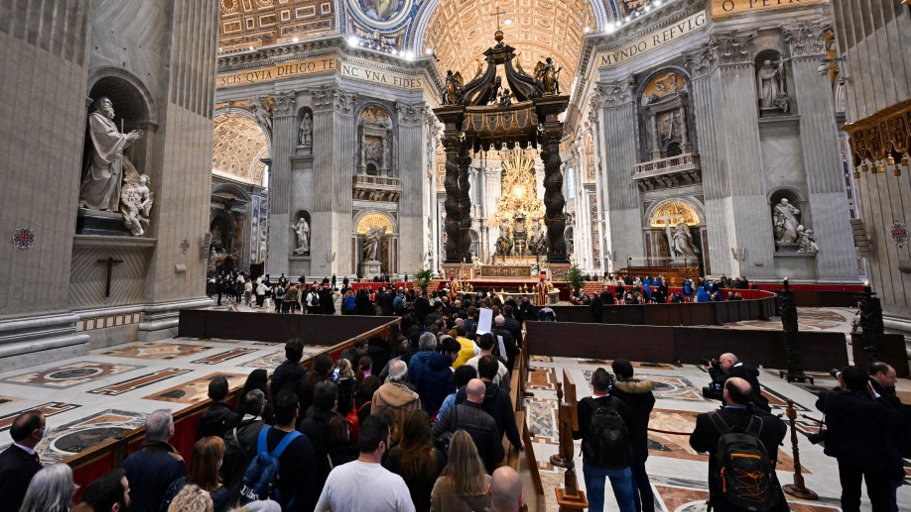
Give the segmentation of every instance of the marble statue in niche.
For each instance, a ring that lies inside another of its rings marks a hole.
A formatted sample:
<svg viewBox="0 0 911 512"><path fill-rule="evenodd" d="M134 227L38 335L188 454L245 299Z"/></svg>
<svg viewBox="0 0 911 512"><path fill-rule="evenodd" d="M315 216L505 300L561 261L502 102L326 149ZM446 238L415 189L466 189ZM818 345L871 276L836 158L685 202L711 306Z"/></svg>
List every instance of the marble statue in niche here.
<svg viewBox="0 0 911 512"><path fill-rule="evenodd" d="M299 145L303 147L308 148L312 146L312 115L308 112L304 112L300 121L299 134Z"/></svg>
<svg viewBox="0 0 911 512"><path fill-rule="evenodd" d="M297 246L294 251L294 255L306 255L310 253L310 226L306 219L302 216L292 228L294 229L297 241Z"/></svg>
<svg viewBox="0 0 911 512"><path fill-rule="evenodd" d="M120 211L123 215L124 219L124 224L131 232L133 236L142 236L149 225L150 219L150 212L153 201L152 195L148 188L149 178L146 174L139 175L138 182L125 181L121 188L120 198L121 202L120 207Z"/></svg>
<svg viewBox="0 0 911 512"><path fill-rule="evenodd" d="M128 146L142 137L143 132L136 129L124 135L113 121L115 114L112 102L106 97L101 97L95 100L96 111L89 115L88 125L91 148L91 154L85 168L81 184L79 206L91 210L118 211L121 198L121 190L125 171L136 176L134 181L138 181L138 173L123 153Z"/></svg>
<svg viewBox="0 0 911 512"><path fill-rule="evenodd" d="M678 258L683 258L686 260L697 259L698 250L695 245L689 227L683 222L679 222L675 227L671 228L670 224L666 225L666 232L671 250L672 256Z"/></svg>
<svg viewBox="0 0 911 512"><path fill-rule="evenodd" d="M658 118L658 124L659 136L662 147L666 147L671 142L681 137L682 113L681 108L676 110L660 114Z"/></svg>
<svg viewBox="0 0 911 512"><path fill-rule="evenodd" d="M366 261L380 261L380 254L381 242L386 230L386 226L378 226L370 228L366 233L362 251L362 259Z"/></svg>
<svg viewBox="0 0 911 512"><path fill-rule="evenodd" d="M776 245L793 245L797 243L798 239L798 228L800 225L800 210L790 203L787 198L782 198L774 208L773 213L773 223Z"/></svg>
<svg viewBox="0 0 911 512"><path fill-rule="evenodd" d="M369 106L359 115L358 134L358 150L359 160L357 173L381 176L392 176L392 159L391 155L392 135L392 121L387 111L379 106Z"/></svg>
<svg viewBox="0 0 911 512"><path fill-rule="evenodd" d="M789 59L778 58L780 59L773 61L769 59L764 60L757 73L757 84L759 95L760 110L763 112L770 111L774 111L787 112L790 101L784 85L784 65Z"/></svg>

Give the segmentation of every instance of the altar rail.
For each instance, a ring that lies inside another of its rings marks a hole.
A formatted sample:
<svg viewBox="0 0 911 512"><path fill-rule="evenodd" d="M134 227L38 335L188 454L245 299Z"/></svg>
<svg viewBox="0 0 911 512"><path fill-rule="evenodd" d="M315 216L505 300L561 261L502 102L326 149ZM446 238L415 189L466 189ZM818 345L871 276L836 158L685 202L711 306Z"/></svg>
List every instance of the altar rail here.
<svg viewBox="0 0 911 512"><path fill-rule="evenodd" d="M120 466L125 458L131 453L139 449L145 440L145 428L141 427L109 439L64 460L73 469L75 482L84 488L89 483L109 471ZM209 407L210 399L198 403L173 412L175 431L171 443L186 460L190 460L195 439L196 427L200 416ZM356 340L376 335L389 336L398 329L399 319L371 317L360 317L373 319L376 325L366 331L360 332L330 346L321 352L313 355L302 360L302 365L309 369L317 355L328 354L336 361L340 356L342 351L353 346ZM278 315L231 313L235 315L246 315L259 316L267 318L289 316L293 315ZM236 395L242 386L231 389L229 403L236 403ZM356 317L336 317L347 322ZM183 313L188 311L181 311L181 320L183 323ZM313 335L307 338L314 339Z"/></svg>
<svg viewBox="0 0 911 512"><path fill-rule="evenodd" d="M759 330L737 330L707 327L674 327L580 323L526 322L526 344L530 353L545 356L611 360L617 358L656 363L683 363L700 364L703 359L717 358L720 353L731 352L751 365L778 368L786 368L786 354L781 331ZM801 348L803 365L806 370L823 371L846 366L848 362L846 341L844 333L822 332L799 332L797 339Z"/></svg>

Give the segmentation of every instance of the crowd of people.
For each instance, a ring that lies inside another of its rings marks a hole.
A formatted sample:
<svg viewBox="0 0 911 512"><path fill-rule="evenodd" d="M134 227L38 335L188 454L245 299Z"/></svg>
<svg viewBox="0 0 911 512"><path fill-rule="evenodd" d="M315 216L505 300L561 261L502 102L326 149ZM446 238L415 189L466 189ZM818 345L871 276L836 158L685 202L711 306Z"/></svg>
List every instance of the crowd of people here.
<svg viewBox="0 0 911 512"><path fill-rule="evenodd" d="M442 294L416 295L412 306L404 309L399 339L370 338L358 341L335 361L327 354L316 355L308 369L301 364L305 344L298 338L285 344L286 360L271 373L259 368L251 372L232 406L226 378L212 378L207 389L211 402L196 422L196 442L187 462L171 443L176 428L170 411L156 410L146 418L144 443L118 469L88 484L75 508L69 506L76 490L69 467L58 464L42 468L33 449L46 435L46 419L39 410L20 414L10 431L15 443L0 455L0 503L25 512L110 511L162 512L399 510L404 511L517 511L521 504L521 484L513 468L504 465L504 439L518 450L524 449L509 394L510 375L522 350L521 314L536 314L533 308L487 296L474 301ZM478 335L478 306L490 306L496 314L491 331Z"/></svg>
<svg viewBox="0 0 911 512"><path fill-rule="evenodd" d="M577 305L586 305L594 308L606 305L656 304L694 302L714 302L744 300L741 292L735 290L750 289L750 282L744 277L731 279L724 275L714 280L702 277L694 281L688 277L683 280L680 291L671 292L668 279L661 275L654 278L649 275L644 278L627 275L617 277L610 273L603 283L603 287L601 293L587 293L582 289L575 290L571 302Z"/></svg>
<svg viewBox="0 0 911 512"><path fill-rule="evenodd" d="M119 467L86 486L77 505L70 505L77 489L70 468L60 463L42 467L34 448L48 433L46 418L40 411L28 411L16 417L9 431L14 444L0 454L0 502L5 510L25 512L214 512L386 510L393 511L516 511L521 506L521 485L514 469L503 465L506 444L524 450L510 398L510 377L523 350L522 321L539 317L529 302L501 301L495 292L450 297L445 291L432 294L383 288L368 304L375 312L404 315L396 340L376 336L356 342L335 360L326 353L316 356L308 368L302 365L304 342L298 338L285 344L285 360L272 373L256 368L230 402L228 380L219 376L209 382L210 405L198 418L191 458L186 462L171 443L175 425L170 411L153 411L146 419L144 444ZM758 370L726 352L707 365L722 408L699 415L689 441L694 450L709 453L709 503L714 511L750 510L758 499L767 511L789 509L774 470L787 425L772 412L760 389ZM838 388L821 394L818 406L825 415L825 453L837 459L842 493L842 509L848 512L859 510L861 481L865 481L874 512L897 511L896 490L903 476L901 457L911 455L911 410L895 396L895 369L884 363L874 363L867 372L852 366L840 371ZM592 394L577 402L579 430L572 437L582 440L583 472L591 511L603 510L607 478L621 512L653 512L655 499L647 471L649 418L655 402L653 382L635 377L632 362L617 358L609 371L599 367L591 377ZM477 334L479 307L492 307L495 318L490 333Z"/></svg>

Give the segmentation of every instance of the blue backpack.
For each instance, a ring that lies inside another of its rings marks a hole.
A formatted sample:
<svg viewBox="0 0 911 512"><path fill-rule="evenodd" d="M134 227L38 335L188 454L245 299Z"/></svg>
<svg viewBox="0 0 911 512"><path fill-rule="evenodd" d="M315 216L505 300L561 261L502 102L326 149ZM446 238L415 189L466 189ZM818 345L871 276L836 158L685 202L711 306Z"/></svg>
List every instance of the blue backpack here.
<svg viewBox="0 0 911 512"><path fill-rule="evenodd" d="M285 449L302 434L296 430L286 434L271 454L267 449L267 436L271 428L264 428L259 432L257 444L257 454L248 466L243 479L243 483L240 490L240 504L244 505L253 501L270 499L273 495L282 504L282 500L277 491L273 492L279 473L279 459Z"/></svg>

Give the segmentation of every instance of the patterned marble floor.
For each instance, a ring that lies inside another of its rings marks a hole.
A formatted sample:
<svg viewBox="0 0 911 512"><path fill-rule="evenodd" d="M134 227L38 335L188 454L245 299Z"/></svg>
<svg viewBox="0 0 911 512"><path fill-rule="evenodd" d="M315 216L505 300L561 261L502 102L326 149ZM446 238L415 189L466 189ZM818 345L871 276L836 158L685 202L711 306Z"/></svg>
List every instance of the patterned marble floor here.
<svg viewBox="0 0 911 512"><path fill-rule="evenodd" d="M561 381L564 369L575 382L579 398L591 392L588 382L595 369L603 367L610 371L610 361L598 361L567 358L533 357L530 364L529 389L534 395L525 399L527 421L533 434L533 447L545 487L548 511L558 511L553 488L562 486L564 470L549 464L549 457L558 452L556 382ZM707 456L693 452L688 443L688 436L650 432L647 468L656 496L656 510L664 512L700 512L705 510L704 502L707 496ZM650 423L651 428L675 432L692 432L696 414L714 409L719 403L701 397L701 387L708 383L708 375L701 368L691 365L680 366L636 364L636 377L652 379L656 384L656 403ZM819 428L809 420L800 420L797 426L802 469L807 486L821 495L817 502L789 499L791 510L806 512L826 512L840 510L839 497L840 491L835 460L823 454L821 447L811 444L806 436ZM800 414L820 418L814 406L816 398L812 390L787 383L778 378L777 372L765 370L759 378L775 413L783 413L787 397L794 400ZM794 465L788 435L785 446L780 447L778 472L781 483L792 483ZM907 484L899 489L899 510L911 510L911 461L906 461ZM574 444L580 486L584 489L584 480L581 474L581 441ZM817 388L830 388L834 383L828 375L815 375ZM612 493L608 490L605 510L614 511L618 509ZM903 378L898 385L902 393L911 391L911 382ZM870 510L869 502L865 502L862 510Z"/></svg>
<svg viewBox="0 0 911 512"><path fill-rule="evenodd" d="M273 369L284 360L283 344L229 340L177 338L153 343L133 343L96 351L86 356L37 366L29 369L0 373L0 450L11 442L7 432L16 415L25 410L39 408L45 412L51 432L38 448L44 463L58 461L110 437L142 425L147 414L157 409L178 410L205 399L209 380L218 375L225 375L232 386L242 384L249 373L256 368ZM318 352L324 347L307 346L305 356Z"/></svg>

